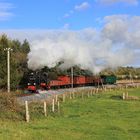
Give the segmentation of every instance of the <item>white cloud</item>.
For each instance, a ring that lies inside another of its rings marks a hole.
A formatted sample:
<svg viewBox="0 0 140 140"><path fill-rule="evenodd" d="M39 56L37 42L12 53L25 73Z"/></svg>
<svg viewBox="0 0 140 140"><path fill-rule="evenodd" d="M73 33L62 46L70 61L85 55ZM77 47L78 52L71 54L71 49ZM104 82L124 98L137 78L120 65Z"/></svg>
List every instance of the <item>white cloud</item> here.
<svg viewBox="0 0 140 140"><path fill-rule="evenodd" d="M112 16L108 16L104 18L104 19L106 23L102 31L103 36L104 36L111 40L115 43L118 42L122 44L123 42L125 46L126 45L127 45L132 48L140 48L140 20L140 16L136 16L122 15L114 15Z"/></svg>
<svg viewBox="0 0 140 140"><path fill-rule="evenodd" d="M0 1L0 21L7 20L13 16L15 15L11 12L10 11L13 7L14 9L13 4L9 3L3 3L5 2L1 3Z"/></svg>
<svg viewBox="0 0 140 140"><path fill-rule="evenodd" d="M99 30L91 28L87 28L82 30L77 31L65 30L64 29L60 30L16 30L0 31L0 32L7 33L10 37L15 38L22 40L26 38L30 41L31 47L31 51L28 56L29 60L28 62L29 68L33 69L42 68L45 66L53 67L60 61L64 61L64 64L61 65L61 68L67 68L74 65L78 65L82 68L89 69L96 73L100 71L105 68L110 67L115 68L119 66L134 65L140 66L140 61L137 60L140 58L140 16L118 15L114 15L112 16L106 16L103 20L104 25ZM65 28L69 28L69 24L65 24Z"/></svg>
<svg viewBox="0 0 140 140"><path fill-rule="evenodd" d="M70 14L66 13L64 16L64 18L66 18L70 17Z"/></svg>
<svg viewBox="0 0 140 140"><path fill-rule="evenodd" d="M101 3L109 5L111 4L120 3L120 2L132 5L137 5L138 4L138 0L96 0L99 1Z"/></svg>
<svg viewBox="0 0 140 140"><path fill-rule="evenodd" d="M64 14L63 18L69 18L74 12L75 11L71 10L69 12Z"/></svg>
<svg viewBox="0 0 140 140"><path fill-rule="evenodd" d="M84 2L79 5L76 5L75 8L75 10L80 11L82 11L87 9L91 6L90 5L88 2Z"/></svg>
<svg viewBox="0 0 140 140"><path fill-rule="evenodd" d="M65 24L64 24L63 28L65 29L69 29L70 25L71 24L67 23Z"/></svg>
<svg viewBox="0 0 140 140"><path fill-rule="evenodd" d="M64 14L63 18L68 18L73 14L74 14L75 11L83 11L89 8L90 6L91 5L87 2L84 2L79 5L76 5L73 10L71 10L68 12Z"/></svg>

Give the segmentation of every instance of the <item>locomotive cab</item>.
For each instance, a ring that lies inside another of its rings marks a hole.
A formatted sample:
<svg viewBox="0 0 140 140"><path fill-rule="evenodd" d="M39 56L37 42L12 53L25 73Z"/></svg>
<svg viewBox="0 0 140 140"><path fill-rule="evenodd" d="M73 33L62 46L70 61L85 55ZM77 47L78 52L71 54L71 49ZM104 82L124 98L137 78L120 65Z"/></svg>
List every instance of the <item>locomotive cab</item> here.
<svg viewBox="0 0 140 140"><path fill-rule="evenodd" d="M29 76L28 80L27 89L29 92L35 93L36 91L36 78L34 73L30 73Z"/></svg>

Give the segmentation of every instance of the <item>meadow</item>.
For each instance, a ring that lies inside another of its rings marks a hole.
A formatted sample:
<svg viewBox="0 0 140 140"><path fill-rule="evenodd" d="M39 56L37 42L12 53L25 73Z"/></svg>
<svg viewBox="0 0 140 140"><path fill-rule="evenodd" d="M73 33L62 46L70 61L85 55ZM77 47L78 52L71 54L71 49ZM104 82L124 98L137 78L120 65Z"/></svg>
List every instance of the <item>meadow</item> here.
<svg viewBox="0 0 140 140"><path fill-rule="evenodd" d="M122 100L121 96L123 91L116 90L114 91L108 91L88 97L84 95L84 98L79 97L72 99L66 99L66 102L60 104L60 111L53 114L51 114L46 117L42 115L38 114L34 114L30 116L31 120L29 123L24 122L26 121L20 120L0 119L0 140L59 140L140 140L140 101L131 100L129 101ZM127 90L129 94L140 97L140 88L132 88Z"/></svg>

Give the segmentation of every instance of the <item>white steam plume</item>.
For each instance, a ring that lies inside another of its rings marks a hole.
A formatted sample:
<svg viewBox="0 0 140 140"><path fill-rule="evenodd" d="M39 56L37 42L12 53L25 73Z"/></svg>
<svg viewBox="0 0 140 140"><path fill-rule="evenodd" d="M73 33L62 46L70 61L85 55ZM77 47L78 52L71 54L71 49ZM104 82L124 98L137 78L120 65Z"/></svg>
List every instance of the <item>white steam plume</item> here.
<svg viewBox="0 0 140 140"><path fill-rule="evenodd" d="M63 68L68 68L75 65L79 65L82 68L89 69L93 72L96 73L100 72L103 68L110 67L115 68L118 66L122 66L132 64L136 57L138 60L138 53L140 49L140 17L132 17L121 15L117 16L109 16L104 18L105 24L102 29L98 31L94 29L86 29L78 31L71 31L67 30L63 31L47 31L45 38L37 40L33 42L31 47L31 51L28 56L29 59L28 64L29 68L34 69L39 69L45 67L43 66L54 67L58 62L62 61L65 62L60 66Z"/></svg>
<svg viewBox="0 0 140 140"><path fill-rule="evenodd" d="M31 45L31 51L28 55L28 67L33 70L43 68L44 66L53 67L59 62L61 61L65 62L60 67L65 69L78 64L81 68L88 69L95 73L99 72L103 69L109 67L115 68L119 66L135 65L140 66L140 51L140 16L133 16L133 17L126 15L114 15L112 16L106 16L103 20L103 25L101 29L97 29L89 28L77 31L63 30L20 30L16 31L12 30L7 31L8 35L21 40L25 39L25 37L30 41ZM3 32L7 33L4 31L0 31Z"/></svg>

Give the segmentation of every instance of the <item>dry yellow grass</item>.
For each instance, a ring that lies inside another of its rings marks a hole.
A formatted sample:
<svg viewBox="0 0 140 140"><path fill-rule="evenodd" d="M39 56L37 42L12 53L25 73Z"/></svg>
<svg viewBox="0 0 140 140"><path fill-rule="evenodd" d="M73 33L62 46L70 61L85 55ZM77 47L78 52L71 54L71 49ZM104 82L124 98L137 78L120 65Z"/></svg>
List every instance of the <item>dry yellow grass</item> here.
<svg viewBox="0 0 140 140"><path fill-rule="evenodd" d="M132 83L132 80L117 80L117 84L126 83ZM140 83L140 80L133 80L134 83Z"/></svg>

